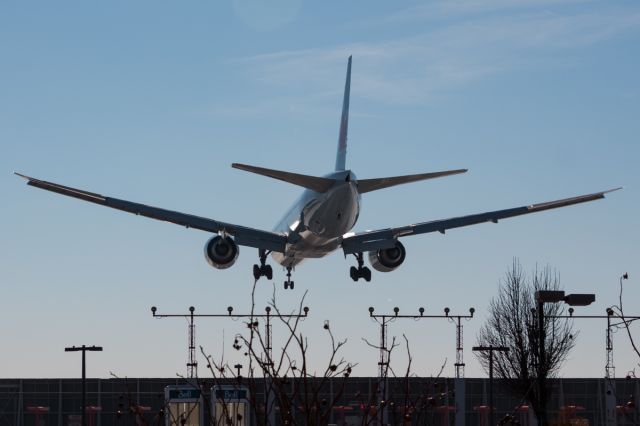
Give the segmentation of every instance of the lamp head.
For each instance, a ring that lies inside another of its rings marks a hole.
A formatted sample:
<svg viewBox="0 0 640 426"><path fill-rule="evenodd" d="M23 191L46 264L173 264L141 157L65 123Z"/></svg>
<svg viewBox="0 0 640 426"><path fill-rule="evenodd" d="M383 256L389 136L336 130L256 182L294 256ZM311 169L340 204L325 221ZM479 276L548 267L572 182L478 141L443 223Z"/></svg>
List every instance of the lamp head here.
<svg viewBox="0 0 640 426"><path fill-rule="evenodd" d="M303 311L305 316L308 315L309 309L306 305L304 308L303 306Z"/></svg>
<svg viewBox="0 0 640 426"><path fill-rule="evenodd" d="M155 314L157 310L158 309L154 306L152 306L151 309L152 314L155 315Z"/></svg>
<svg viewBox="0 0 640 426"><path fill-rule="evenodd" d="M420 316L423 316L424 314L425 309L422 306L421 308L420 306L419 311Z"/></svg>
<svg viewBox="0 0 640 426"><path fill-rule="evenodd" d="M450 311L450 308L449 307L445 307L444 310L446 316L448 316Z"/></svg>
<svg viewBox="0 0 640 426"><path fill-rule="evenodd" d="M398 307L394 307L393 312L394 310L395 315L397 316L399 312L399 308Z"/></svg>
<svg viewBox="0 0 640 426"><path fill-rule="evenodd" d="M572 306L587 306L594 302L596 298L594 294L570 294L564 297L564 302Z"/></svg>
<svg viewBox="0 0 640 426"><path fill-rule="evenodd" d="M229 315L231 315L233 310L233 307L232 306L228 306L227 309Z"/></svg>
<svg viewBox="0 0 640 426"><path fill-rule="evenodd" d="M473 316L475 312L475 308L471 307L469 310L471 316L473 317Z"/></svg>
<svg viewBox="0 0 640 426"><path fill-rule="evenodd" d="M369 307L368 310L370 315L372 315L374 311L374 308L373 307Z"/></svg>
<svg viewBox="0 0 640 426"><path fill-rule="evenodd" d="M191 307L190 305L189 310L192 314L193 313L195 309L192 305Z"/></svg>

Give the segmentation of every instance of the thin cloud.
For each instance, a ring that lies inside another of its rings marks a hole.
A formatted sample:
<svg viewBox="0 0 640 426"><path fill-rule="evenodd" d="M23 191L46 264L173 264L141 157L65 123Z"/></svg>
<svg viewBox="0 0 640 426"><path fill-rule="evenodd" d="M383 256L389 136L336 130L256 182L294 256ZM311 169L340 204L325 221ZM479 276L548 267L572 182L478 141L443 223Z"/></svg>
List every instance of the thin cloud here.
<svg viewBox="0 0 640 426"><path fill-rule="evenodd" d="M569 49L586 47L624 32L640 28L640 9L628 9L600 10L581 13L552 13L545 10L510 16L488 16L456 23L423 32L415 36L380 42L354 43L331 47L277 52L239 59L261 83L292 89L291 95L301 90L305 91L304 96L314 95L319 99L332 99L343 89L336 85L336 76L344 73L346 59L350 54L354 54L354 72L357 76L352 83L353 91L357 96L395 104L412 104L432 101L455 89L498 74L526 68L546 68L570 65L565 53ZM528 5L558 3L544 0L527 0ZM492 0L494 6L514 3L504 0ZM464 3L478 3L469 0Z"/></svg>
<svg viewBox="0 0 640 426"><path fill-rule="evenodd" d="M385 17L360 22L360 26L368 26L385 25L421 21L432 21L450 18L460 18L483 14L513 12L544 7L561 7L584 3L592 3L597 0L459 0L455 1L447 0L439 0L402 9Z"/></svg>

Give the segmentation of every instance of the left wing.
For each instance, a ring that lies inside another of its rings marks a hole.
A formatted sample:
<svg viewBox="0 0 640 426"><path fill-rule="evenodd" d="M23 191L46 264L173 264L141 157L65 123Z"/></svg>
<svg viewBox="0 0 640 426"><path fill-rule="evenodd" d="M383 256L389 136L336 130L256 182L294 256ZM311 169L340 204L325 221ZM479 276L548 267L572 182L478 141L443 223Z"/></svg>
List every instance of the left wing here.
<svg viewBox="0 0 640 426"><path fill-rule="evenodd" d="M392 248L399 237L433 232L437 231L443 234L449 229L489 222L497 223L498 220L581 203L587 202L604 198L607 193L622 189L617 188L595 193L519 207L476 214L465 216L419 223L400 227L363 232L343 237L342 246L345 254L357 253L382 249Z"/></svg>
<svg viewBox="0 0 640 426"><path fill-rule="evenodd" d="M98 194L37 179L17 173L15 174L27 180L28 185L108 207L151 218L214 233L223 232L234 237L235 242L241 245L279 252L284 252L287 240L285 235L275 233L222 222L207 218L132 202Z"/></svg>

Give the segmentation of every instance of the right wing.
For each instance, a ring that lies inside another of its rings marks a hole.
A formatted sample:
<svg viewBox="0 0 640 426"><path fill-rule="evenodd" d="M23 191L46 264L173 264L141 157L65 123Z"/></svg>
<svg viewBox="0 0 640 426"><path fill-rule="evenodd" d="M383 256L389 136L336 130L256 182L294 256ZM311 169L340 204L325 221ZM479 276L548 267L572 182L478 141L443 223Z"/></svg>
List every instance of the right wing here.
<svg viewBox="0 0 640 426"><path fill-rule="evenodd" d="M401 237L426 233L437 232L444 234L446 230L466 226L488 222L496 223L502 219L553 209L604 198L605 194L622 188L616 188L610 190L547 202L465 216L419 223L400 227L368 231L347 236L343 238L342 245L345 254L358 253L375 250L393 248L397 239Z"/></svg>
<svg viewBox="0 0 640 426"><path fill-rule="evenodd" d="M287 236L280 234L217 221L202 217L114 198L33 178L19 173L14 173L27 180L28 185L97 204L135 214L184 226L214 233L223 232L234 237L235 242L241 245L279 252L284 252L287 241Z"/></svg>

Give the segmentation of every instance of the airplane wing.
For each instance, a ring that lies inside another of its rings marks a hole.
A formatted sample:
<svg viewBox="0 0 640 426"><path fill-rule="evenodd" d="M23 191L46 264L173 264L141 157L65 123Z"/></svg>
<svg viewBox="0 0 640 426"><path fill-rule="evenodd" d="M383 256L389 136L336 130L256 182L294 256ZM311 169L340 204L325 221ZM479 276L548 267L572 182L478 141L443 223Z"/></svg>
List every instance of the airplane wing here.
<svg viewBox="0 0 640 426"><path fill-rule="evenodd" d="M202 217L114 198L33 178L19 173L14 173L27 180L28 185L43 189L108 207L151 218L214 233L223 232L234 237L235 242L241 245L279 252L284 252L287 239L285 235L222 222Z"/></svg>
<svg viewBox="0 0 640 426"><path fill-rule="evenodd" d="M621 189L617 188L610 190L574 197L513 208L482 213L459 217L420 223L393 228L389 228L353 234L343 237L342 246L345 255L394 247L395 241L400 237L435 232L439 232L443 234L449 229L489 222L497 223L498 220L581 203L604 198L605 194Z"/></svg>

